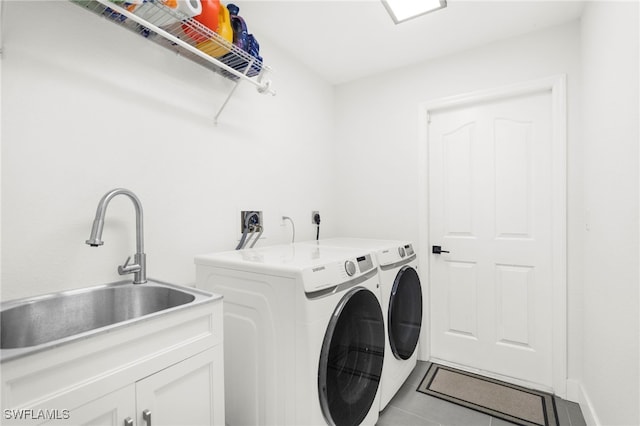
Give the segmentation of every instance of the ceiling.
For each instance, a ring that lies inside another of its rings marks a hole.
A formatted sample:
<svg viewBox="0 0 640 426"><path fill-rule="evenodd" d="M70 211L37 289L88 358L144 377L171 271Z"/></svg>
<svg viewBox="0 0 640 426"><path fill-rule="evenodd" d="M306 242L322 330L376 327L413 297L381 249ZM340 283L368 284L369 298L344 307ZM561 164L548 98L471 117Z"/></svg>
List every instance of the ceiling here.
<svg viewBox="0 0 640 426"><path fill-rule="evenodd" d="M251 33L260 41L274 44L303 63L331 84L340 84L371 75L472 48L477 46L578 19L581 15L584 3L576 0L562 1L535 1L513 0L508 1L448 0L447 8L395 25L380 0L245 0L237 3Z"/></svg>

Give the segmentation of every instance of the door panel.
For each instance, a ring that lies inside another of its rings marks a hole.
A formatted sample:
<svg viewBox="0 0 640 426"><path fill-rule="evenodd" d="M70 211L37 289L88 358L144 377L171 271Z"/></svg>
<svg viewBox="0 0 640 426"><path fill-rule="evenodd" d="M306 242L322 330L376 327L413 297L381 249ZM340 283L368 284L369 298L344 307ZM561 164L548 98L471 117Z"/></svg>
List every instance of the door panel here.
<svg viewBox="0 0 640 426"><path fill-rule="evenodd" d="M473 236L473 200L472 149L474 145L475 125L470 123L443 135L444 163L447 167L443 169L445 174L444 191L445 201L443 205L446 224L446 236Z"/></svg>
<svg viewBox="0 0 640 426"><path fill-rule="evenodd" d="M446 286L448 290L447 296L449 312L449 322L447 332L451 334L457 334L468 337L477 338L478 334L477 329L477 271L476 264L471 262L463 262L447 261L448 273L446 280Z"/></svg>
<svg viewBox="0 0 640 426"><path fill-rule="evenodd" d="M552 388L552 367L551 206L552 192L549 165L551 161L551 91L432 112L428 126L429 146L429 223L431 245L439 245L450 253L430 254L431 300L431 349L432 357Z"/></svg>
<svg viewBox="0 0 640 426"><path fill-rule="evenodd" d="M496 238L531 238L530 228L531 224L532 188L531 161L531 131L532 123L501 119L495 119L495 158Z"/></svg>
<svg viewBox="0 0 640 426"><path fill-rule="evenodd" d="M535 345L533 331L534 319L531 307L534 288L532 284L534 281L533 268L529 267L506 265L496 265L497 302L497 311L498 315L496 323L497 328L496 335L499 343L519 346L525 348L531 348Z"/></svg>

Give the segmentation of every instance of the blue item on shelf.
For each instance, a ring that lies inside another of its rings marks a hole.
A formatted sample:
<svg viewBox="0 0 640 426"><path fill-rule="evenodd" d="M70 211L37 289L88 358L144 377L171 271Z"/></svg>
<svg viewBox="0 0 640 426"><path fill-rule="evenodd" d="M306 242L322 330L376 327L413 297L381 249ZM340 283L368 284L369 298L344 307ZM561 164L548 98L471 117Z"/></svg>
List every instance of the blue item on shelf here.
<svg viewBox="0 0 640 426"><path fill-rule="evenodd" d="M123 22L127 19L126 16L125 16L118 12L108 7L106 9L105 7L103 14L108 17L108 18L116 21Z"/></svg>
<svg viewBox="0 0 640 426"><path fill-rule="evenodd" d="M262 58L259 54L259 43L252 34L248 34L248 53L252 56L258 60L252 64L251 68L247 74L249 76L255 76L260 72L262 64Z"/></svg>
<svg viewBox="0 0 640 426"><path fill-rule="evenodd" d="M231 23L232 28L234 33L233 38L233 44L243 50L247 51L248 41L247 39L248 33L247 27L244 19L239 16L238 17L239 7L233 4L230 4L226 7L229 11Z"/></svg>
<svg viewBox="0 0 640 426"><path fill-rule="evenodd" d="M238 15L239 7L233 4L226 5L230 15L231 24L233 31L233 44L237 47L251 55L256 59L249 70L246 75L250 77L258 75L262 67L262 58L259 54L259 44L253 35L248 33L247 26L243 18ZM222 62L235 69L244 73L248 65L248 61L233 53L228 53L220 58Z"/></svg>

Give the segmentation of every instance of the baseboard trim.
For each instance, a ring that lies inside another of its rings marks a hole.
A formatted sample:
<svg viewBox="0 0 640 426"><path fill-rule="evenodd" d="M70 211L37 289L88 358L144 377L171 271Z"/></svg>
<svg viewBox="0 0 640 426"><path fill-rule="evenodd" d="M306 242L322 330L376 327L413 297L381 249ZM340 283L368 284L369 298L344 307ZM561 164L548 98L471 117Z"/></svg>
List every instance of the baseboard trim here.
<svg viewBox="0 0 640 426"><path fill-rule="evenodd" d="M601 424L589 397L581 382L571 379L567 379L567 398L568 400L579 404L586 423L589 426L600 426Z"/></svg>

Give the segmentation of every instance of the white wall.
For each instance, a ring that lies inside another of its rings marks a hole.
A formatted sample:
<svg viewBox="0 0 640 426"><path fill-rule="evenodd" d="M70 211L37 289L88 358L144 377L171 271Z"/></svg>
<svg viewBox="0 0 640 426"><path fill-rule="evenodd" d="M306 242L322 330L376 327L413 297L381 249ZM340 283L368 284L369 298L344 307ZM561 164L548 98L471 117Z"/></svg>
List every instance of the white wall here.
<svg viewBox="0 0 640 426"><path fill-rule="evenodd" d="M579 237L582 215L582 149L579 137L579 112L581 83L580 60L580 29L578 21L456 54L341 86L336 89L337 107L335 115L340 156L336 173L342 184L338 189L338 215L341 219L337 233L356 236L372 235L381 238L404 238L418 242L419 169L426 166L418 163L419 141L419 105L425 101L562 74L567 74L568 90L568 231L569 236L568 271L568 335L569 377L579 377L582 351L581 306L582 255ZM423 280L428 273L422 270Z"/></svg>
<svg viewBox="0 0 640 426"><path fill-rule="evenodd" d="M263 209L266 226L264 245L285 242L291 238L291 225L282 226L280 218L284 213L296 221L297 240L315 238L315 227L310 224L311 211L319 209L323 216L321 233L331 234L333 210L331 174L327 172L334 153L331 142L333 89L295 61L287 57L265 40L260 40L264 59L273 67L272 82L279 95L274 97L261 95L250 84L241 84L215 127L212 119L231 86L225 79L66 1L30 2L7 1L5 6L2 75L2 300L119 280L116 269L135 250L133 205L124 197L115 198L108 209L103 237L105 245L96 249L85 245L99 198L111 188L126 187L136 192L144 206L148 276L180 284L192 284L195 279L193 255L235 248L239 235L239 209Z"/></svg>
<svg viewBox="0 0 640 426"><path fill-rule="evenodd" d="M594 414L591 422L606 425L640 425L639 320L639 222L638 146L640 138L639 129L639 63L638 3L590 2L585 9L582 21L583 107L582 137L584 146L584 193L586 222L581 231L584 241L584 334L582 384L584 392L582 406Z"/></svg>

